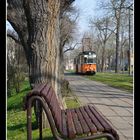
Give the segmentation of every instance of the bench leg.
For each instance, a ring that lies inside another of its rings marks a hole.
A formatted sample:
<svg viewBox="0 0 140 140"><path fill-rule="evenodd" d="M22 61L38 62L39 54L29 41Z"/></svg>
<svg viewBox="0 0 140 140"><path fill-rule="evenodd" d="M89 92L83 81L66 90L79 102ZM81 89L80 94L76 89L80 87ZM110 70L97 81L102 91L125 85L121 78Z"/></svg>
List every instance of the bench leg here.
<svg viewBox="0 0 140 140"><path fill-rule="evenodd" d="M34 96L30 98L27 103L27 140L32 140L32 118L31 114L32 115L31 105L34 100L39 100L42 106L42 110L43 108L46 114L51 128L53 135L54 136L56 140L64 140L64 139L60 137L57 133L57 132L54 122L52 118L53 118L51 113L50 113L48 105L44 103L44 102L41 97L37 96ZM42 128L41 130L42 126L42 123L39 124L41 124L39 130L40 128L40 137L42 137ZM42 121L42 117L40 116L41 121ZM40 114L42 114L41 112Z"/></svg>
<svg viewBox="0 0 140 140"><path fill-rule="evenodd" d="M109 134L107 136L107 140L115 140L115 137Z"/></svg>
<svg viewBox="0 0 140 140"><path fill-rule="evenodd" d="M27 140L32 140L32 121L31 118L32 120L32 115L31 104L32 103L28 102L27 107Z"/></svg>
<svg viewBox="0 0 140 140"><path fill-rule="evenodd" d="M39 104L39 132L40 140L42 140L42 107L40 103Z"/></svg>

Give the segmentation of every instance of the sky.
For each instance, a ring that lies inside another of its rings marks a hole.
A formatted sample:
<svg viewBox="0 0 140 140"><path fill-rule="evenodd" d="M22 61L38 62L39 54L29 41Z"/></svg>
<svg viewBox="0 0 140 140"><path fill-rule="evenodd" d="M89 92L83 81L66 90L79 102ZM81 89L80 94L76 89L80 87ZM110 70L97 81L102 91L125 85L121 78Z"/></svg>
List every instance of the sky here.
<svg viewBox="0 0 140 140"><path fill-rule="evenodd" d="M8 21L6 21L6 25L7 29L13 29L13 28Z"/></svg>
<svg viewBox="0 0 140 140"><path fill-rule="evenodd" d="M74 5L80 10L80 14L78 22L78 26L80 30L79 29L80 33L84 33L83 32L88 30L89 28L89 19L90 17L94 17L95 16L95 12L94 11L96 7L96 0L75 0Z"/></svg>

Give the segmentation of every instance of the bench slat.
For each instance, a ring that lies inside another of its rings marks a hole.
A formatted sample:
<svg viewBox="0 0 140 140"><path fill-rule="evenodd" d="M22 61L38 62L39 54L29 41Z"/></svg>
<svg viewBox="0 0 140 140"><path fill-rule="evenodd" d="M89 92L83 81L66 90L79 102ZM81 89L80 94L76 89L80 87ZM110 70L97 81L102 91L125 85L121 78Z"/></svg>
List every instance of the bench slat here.
<svg viewBox="0 0 140 140"><path fill-rule="evenodd" d="M67 118L67 122L68 134L69 138L75 138L76 130L75 132L74 123L72 117L71 111L68 109L66 111Z"/></svg>
<svg viewBox="0 0 140 140"><path fill-rule="evenodd" d="M52 95L52 91L53 93L52 87L51 87L48 94L47 95L45 99L47 100L48 104L50 104L50 102Z"/></svg>
<svg viewBox="0 0 140 140"><path fill-rule="evenodd" d="M76 112L81 125L84 133L86 133L86 134L90 132L88 131L90 131L88 126L87 125L87 124L82 115L79 108L76 108L75 110Z"/></svg>
<svg viewBox="0 0 140 140"><path fill-rule="evenodd" d="M49 84L47 84L43 89L41 92L41 95L45 98L49 92L50 88L51 88Z"/></svg>
<svg viewBox="0 0 140 140"><path fill-rule="evenodd" d="M89 107L92 112L103 126L105 130L105 131L109 131L110 132L112 128L111 127L105 120L97 111L95 108L96 107L90 106Z"/></svg>
<svg viewBox="0 0 140 140"><path fill-rule="evenodd" d="M43 84L38 84L33 88L31 92L33 93L34 92L35 93L36 92L40 93L42 89L46 86L46 83L41 83Z"/></svg>
<svg viewBox="0 0 140 140"><path fill-rule="evenodd" d="M57 125L57 127L59 128L59 132L62 128L61 127L61 108L60 110L59 106L55 101L57 101L56 98L54 102L53 107L54 117L56 121Z"/></svg>
<svg viewBox="0 0 140 140"><path fill-rule="evenodd" d="M56 95L52 89L52 93L50 94L53 94L49 96L50 100L50 108L54 117L55 122L58 129L60 132L62 129L62 127L61 116L62 118L61 113L61 109L57 99Z"/></svg>
<svg viewBox="0 0 140 140"><path fill-rule="evenodd" d="M104 131L104 128L95 116L90 110L88 106L83 107L85 108L85 110L88 114L93 123L97 126L96 127L98 130L99 131L101 132Z"/></svg>
<svg viewBox="0 0 140 140"><path fill-rule="evenodd" d="M101 116L101 115L96 109L94 106L89 106L90 109L94 112L96 116L104 127L105 129L105 131L109 132L114 135L114 138L115 136L116 140L119 140L119 137L116 131L116 130L113 129L111 125L107 122L103 116Z"/></svg>
<svg viewBox="0 0 140 140"><path fill-rule="evenodd" d="M65 110L62 110L62 132L65 138L66 137L68 136L67 127L66 113Z"/></svg>
<svg viewBox="0 0 140 140"><path fill-rule="evenodd" d="M83 117L85 120L89 128L92 133L97 133L97 129L95 125L91 122L91 120L88 115L84 109L84 107L80 107L80 110L83 116Z"/></svg>
<svg viewBox="0 0 140 140"><path fill-rule="evenodd" d="M79 120L78 121L78 117L74 109L71 109L72 116L74 123L75 129L77 134L82 134L83 132L82 127Z"/></svg>

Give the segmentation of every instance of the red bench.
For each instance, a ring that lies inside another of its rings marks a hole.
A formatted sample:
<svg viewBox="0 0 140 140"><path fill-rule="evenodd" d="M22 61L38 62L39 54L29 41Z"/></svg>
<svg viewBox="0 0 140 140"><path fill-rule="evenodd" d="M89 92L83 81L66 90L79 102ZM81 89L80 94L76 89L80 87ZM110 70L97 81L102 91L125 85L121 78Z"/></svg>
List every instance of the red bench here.
<svg viewBox="0 0 140 140"><path fill-rule="evenodd" d="M68 109L61 109L58 101L57 97L52 88L49 84L41 84L37 86L28 94L27 93L26 100L27 118L27 140L32 140L32 131L31 110L33 101L38 100L41 104L40 112L41 110L42 112L42 106L46 114L54 137L58 140L66 139L67 138L77 140L87 140L101 138L105 137L109 140L119 140L119 137L117 133L101 114L98 112L96 108L92 105L83 106L78 108ZM39 127L40 133L40 139L42 139L42 120L41 111L40 113L40 123Z"/></svg>

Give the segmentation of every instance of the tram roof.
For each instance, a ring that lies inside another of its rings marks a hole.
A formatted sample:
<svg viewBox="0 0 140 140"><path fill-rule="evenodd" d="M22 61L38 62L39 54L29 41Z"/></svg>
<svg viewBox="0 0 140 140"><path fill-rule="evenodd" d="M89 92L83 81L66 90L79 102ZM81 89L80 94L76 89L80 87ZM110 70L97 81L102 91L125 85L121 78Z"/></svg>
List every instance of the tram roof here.
<svg viewBox="0 0 140 140"><path fill-rule="evenodd" d="M79 55L88 55L90 53L95 54L95 52L93 51L83 51L85 52L80 52Z"/></svg>

